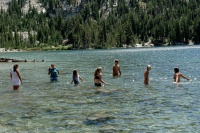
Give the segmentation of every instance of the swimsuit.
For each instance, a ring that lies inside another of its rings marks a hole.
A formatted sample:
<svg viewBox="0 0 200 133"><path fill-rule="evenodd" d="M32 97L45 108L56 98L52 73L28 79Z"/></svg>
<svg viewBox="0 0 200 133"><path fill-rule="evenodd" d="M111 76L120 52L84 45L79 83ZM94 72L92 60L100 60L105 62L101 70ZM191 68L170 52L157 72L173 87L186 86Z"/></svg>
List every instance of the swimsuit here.
<svg viewBox="0 0 200 133"><path fill-rule="evenodd" d="M95 83L94 85L98 87L102 86L101 83ZM99 76L95 76L95 79L100 79Z"/></svg>
<svg viewBox="0 0 200 133"><path fill-rule="evenodd" d="M98 87L101 87L102 86L101 83L95 83L94 85Z"/></svg>
<svg viewBox="0 0 200 133"><path fill-rule="evenodd" d="M73 78L74 84L79 84L79 76L74 76Z"/></svg>
<svg viewBox="0 0 200 133"><path fill-rule="evenodd" d="M53 81L58 81L58 78L56 77L54 78L50 77L50 81L52 82Z"/></svg>
<svg viewBox="0 0 200 133"><path fill-rule="evenodd" d="M95 79L99 79L99 76L95 76Z"/></svg>
<svg viewBox="0 0 200 133"><path fill-rule="evenodd" d="M50 81L58 81L58 69L57 68L53 68L49 70L49 71L51 75L50 76Z"/></svg>

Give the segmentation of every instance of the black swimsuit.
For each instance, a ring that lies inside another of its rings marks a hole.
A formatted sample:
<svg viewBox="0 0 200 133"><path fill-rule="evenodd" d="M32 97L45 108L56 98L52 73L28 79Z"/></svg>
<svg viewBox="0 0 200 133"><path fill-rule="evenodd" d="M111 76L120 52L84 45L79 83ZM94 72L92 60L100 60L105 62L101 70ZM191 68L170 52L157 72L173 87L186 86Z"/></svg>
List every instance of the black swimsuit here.
<svg viewBox="0 0 200 133"><path fill-rule="evenodd" d="M95 86L100 87L102 86L101 83L95 83Z"/></svg>
<svg viewBox="0 0 200 133"><path fill-rule="evenodd" d="M99 79L99 76L95 76L95 79Z"/></svg>
<svg viewBox="0 0 200 133"><path fill-rule="evenodd" d="M95 83L95 87L96 86L100 87L101 85L101 83ZM95 79L100 79L99 76L95 76Z"/></svg>

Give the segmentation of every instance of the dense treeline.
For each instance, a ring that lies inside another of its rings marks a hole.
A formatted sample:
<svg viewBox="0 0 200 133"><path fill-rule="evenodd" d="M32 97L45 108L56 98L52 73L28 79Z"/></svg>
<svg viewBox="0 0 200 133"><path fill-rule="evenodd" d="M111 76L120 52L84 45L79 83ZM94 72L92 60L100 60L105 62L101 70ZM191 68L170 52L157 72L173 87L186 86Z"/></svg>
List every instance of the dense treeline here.
<svg viewBox="0 0 200 133"><path fill-rule="evenodd" d="M30 8L28 13L24 14L21 9L27 0L13 0L9 5L7 12L1 10L0 19L1 20L0 27L0 47L11 48L27 48L62 45L72 44L72 48L96 48L121 47L123 44L132 45L139 43L147 42L150 37L154 44L158 45L175 42L188 43L188 40L192 40L196 43L200 43L200 0L129 0L128 2L125 0L83 0L80 4L75 0L40 0L47 12L39 14L35 8ZM19 33L28 31L29 38L25 39ZM70 7L70 11L66 12L63 8L65 4ZM62 43L64 39L66 43ZM77 10L74 12L71 10Z"/></svg>

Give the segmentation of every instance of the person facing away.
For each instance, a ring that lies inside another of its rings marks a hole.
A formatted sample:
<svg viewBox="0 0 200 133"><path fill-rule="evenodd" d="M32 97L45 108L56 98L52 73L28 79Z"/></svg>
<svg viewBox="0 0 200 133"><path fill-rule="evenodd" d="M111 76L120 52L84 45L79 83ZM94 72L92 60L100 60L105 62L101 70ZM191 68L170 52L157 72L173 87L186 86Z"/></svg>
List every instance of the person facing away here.
<svg viewBox="0 0 200 133"><path fill-rule="evenodd" d="M10 76L13 87L13 90L18 90L20 85L22 84L22 79L20 75L20 72L18 70L18 64L16 64L13 66L13 70L10 72Z"/></svg>
<svg viewBox="0 0 200 133"><path fill-rule="evenodd" d="M51 68L49 68L48 73L49 76L50 74L50 79L51 83L53 81L58 81L58 76L60 73L60 71L56 68L54 64L51 64Z"/></svg>
<svg viewBox="0 0 200 133"><path fill-rule="evenodd" d="M74 82L74 84L79 84L79 82L80 84L79 79L83 82L85 81L78 75L78 71L75 69L74 71L73 69L73 74L71 84Z"/></svg>
<svg viewBox="0 0 200 133"><path fill-rule="evenodd" d="M147 85L148 85L149 81L149 72L151 68L151 67L152 66L148 65L144 73L144 84Z"/></svg>
<svg viewBox="0 0 200 133"><path fill-rule="evenodd" d="M181 77L185 79L189 80L189 78L186 78L183 74L179 72L179 68L175 67L174 70L174 75L173 79L174 77L174 82L177 83L181 82L180 81L180 79Z"/></svg>
<svg viewBox="0 0 200 133"><path fill-rule="evenodd" d="M115 59L115 64L113 66L113 77L118 76L122 75L121 74L120 66L119 63L118 59Z"/></svg>
<svg viewBox="0 0 200 133"><path fill-rule="evenodd" d="M105 82L102 78L102 69L103 68L99 67L95 70L94 75L94 84L95 86L99 86L99 87L103 85L100 83L109 84Z"/></svg>

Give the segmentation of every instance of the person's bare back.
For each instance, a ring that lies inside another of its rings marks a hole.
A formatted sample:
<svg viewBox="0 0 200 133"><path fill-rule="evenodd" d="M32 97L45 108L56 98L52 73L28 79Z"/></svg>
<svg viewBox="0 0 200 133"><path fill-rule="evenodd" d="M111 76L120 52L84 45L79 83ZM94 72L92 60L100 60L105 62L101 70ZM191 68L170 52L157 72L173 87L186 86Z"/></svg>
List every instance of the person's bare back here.
<svg viewBox="0 0 200 133"><path fill-rule="evenodd" d="M181 77L186 79L189 80L189 78L186 78L183 74L179 72L179 68L175 67L174 70L174 75L173 79L174 77L174 82L177 83L181 82L180 81L180 79Z"/></svg>
<svg viewBox="0 0 200 133"><path fill-rule="evenodd" d="M146 70L144 73L144 84L147 85L148 85L149 77L148 78L149 74L149 71Z"/></svg>
<svg viewBox="0 0 200 133"><path fill-rule="evenodd" d="M148 85L149 81L149 72L151 68L150 64L149 66L148 64L147 68L144 73L144 84L147 85Z"/></svg>

